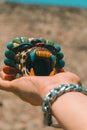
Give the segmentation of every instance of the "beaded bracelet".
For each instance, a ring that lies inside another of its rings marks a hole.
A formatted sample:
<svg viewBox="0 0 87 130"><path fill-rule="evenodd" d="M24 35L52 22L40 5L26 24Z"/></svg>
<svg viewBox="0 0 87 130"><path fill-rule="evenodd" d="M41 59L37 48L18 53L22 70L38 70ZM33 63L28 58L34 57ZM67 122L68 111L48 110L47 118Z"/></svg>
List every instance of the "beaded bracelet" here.
<svg viewBox="0 0 87 130"><path fill-rule="evenodd" d="M53 41L44 39L45 38L34 38L22 37L18 37L14 39L12 40L14 41L7 43L7 48L5 52L5 57L4 62L6 66L10 66L17 69L19 74L19 75L24 76L22 75L35 76L52 76L56 74L57 73L64 71L63 68L65 65L65 61L63 59L64 55L61 51L61 49L60 45L55 44ZM5 67L4 70L7 70Z"/></svg>
<svg viewBox="0 0 87 130"><path fill-rule="evenodd" d="M64 85L66 84L62 84L60 85L56 88L54 88L44 97L42 105L42 109L44 113L44 122L46 125L55 127L60 128L60 125L58 124L53 124L52 119L52 115L51 106L56 99L65 93L73 91L80 92L86 95L87 95L87 90L86 90L79 84L75 85L71 84Z"/></svg>

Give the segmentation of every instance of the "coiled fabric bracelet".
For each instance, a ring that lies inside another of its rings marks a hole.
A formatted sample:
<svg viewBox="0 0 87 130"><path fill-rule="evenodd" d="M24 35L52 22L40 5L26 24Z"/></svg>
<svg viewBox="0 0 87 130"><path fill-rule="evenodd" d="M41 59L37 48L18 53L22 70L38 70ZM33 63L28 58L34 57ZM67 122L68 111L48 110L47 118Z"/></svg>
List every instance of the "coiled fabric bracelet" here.
<svg viewBox="0 0 87 130"><path fill-rule="evenodd" d="M60 85L56 88L54 88L44 97L42 105L42 109L44 113L44 122L46 125L55 127L59 128L62 127L58 124L53 124L52 119L52 115L51 106L56 99L65 93L73 91L80 92L86 95L87 95L87 90L86 90L79 84L75 85L71 84L64 85L66 84L62 84Z"/></svg>
<svg viewBox="0 0 87 130"><path fill-rule="evenodd" d="M65 64L65 61L63 59L64 55L61 51L61 48L59 44L55 44L53 41L44 39L45 38L34 38L22 37L18 37L14 39L12 40L14 41L7 43L7 50L5 52L5 57L4 62L6 66L9 66L15 68L20 76L26 75L31 76L51 76L55 75L55 74L60 72L64 72L63 66L64 68ZM8 69L4 68L4 72L7 72L7 70Z"/></svg>

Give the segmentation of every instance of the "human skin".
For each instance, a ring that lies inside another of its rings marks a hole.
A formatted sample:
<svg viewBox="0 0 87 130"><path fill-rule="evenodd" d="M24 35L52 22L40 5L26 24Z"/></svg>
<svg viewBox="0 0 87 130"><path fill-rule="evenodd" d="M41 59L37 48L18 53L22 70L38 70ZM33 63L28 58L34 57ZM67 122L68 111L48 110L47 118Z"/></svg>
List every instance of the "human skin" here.
<svg viewBox="0 0 87 130"><path fill-rule="evenodd" d="M1 76L0 81L0 89L3 90L14 93L15 94L21 98L23 100L32 104L33 105L37 106L41 106L42 104L43 98L52 88L57 87L61 84L66 84L71 83L76 85L76 84L80 83L80 78L76 75L70 72L62 72L57 74L53 76L24 76L20 78L9 81L3 80L6 75L3 71L1 72L0 73ZM79 92L70 92L63 95L58 98L57 99L52 105L52 111L57 120L60 124L65 130L87 130L87 97L83 94Z"/></svg>
<svg viewBox="0 0 87 130"><path fill-rule="evenodd" d="M69 83L76 84L80 82L80 80L78 76L72 73L68 72L62 72L57 74L53 76L24 76L20 78L10 81L3 80L6 75L9 76L6 74L2 71L1 70L0 74L2 78L0 80L0 89L12 92L16 94L17 95L22 98L22 100L26 101L32 104L33 105L40 105L42 104L42 100L45 95L53 88L56 87L61 84L67 84Z"/></svg>

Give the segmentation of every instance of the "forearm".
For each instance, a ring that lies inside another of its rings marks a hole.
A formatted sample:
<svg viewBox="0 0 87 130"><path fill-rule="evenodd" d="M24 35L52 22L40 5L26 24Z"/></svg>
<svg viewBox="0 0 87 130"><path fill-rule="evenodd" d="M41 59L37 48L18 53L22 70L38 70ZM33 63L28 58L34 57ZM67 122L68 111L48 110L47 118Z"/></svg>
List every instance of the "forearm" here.
<svg viewBox="0 0 87 130"><path fill-rule="evenodd" d="M54 115L58 121L63 127L66 130L87 130L87 97L81 93L77 92L70 92L68 93L67 93L61 96L54 102L52 106L52 110L54 114Z"/></svg>

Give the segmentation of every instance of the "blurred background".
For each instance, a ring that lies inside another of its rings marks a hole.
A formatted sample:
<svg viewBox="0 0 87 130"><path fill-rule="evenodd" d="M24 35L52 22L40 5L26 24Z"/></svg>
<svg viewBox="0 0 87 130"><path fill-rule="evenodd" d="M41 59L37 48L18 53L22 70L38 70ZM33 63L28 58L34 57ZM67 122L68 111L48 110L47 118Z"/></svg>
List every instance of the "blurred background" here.
<svg viewBox="0 0 87 130"><path fill-rule="evenodd" d="M47 4L42 5L41 3L39 4L33 4L35 3L27 4L21 3L11 2L11 0L4 0L4 2L1 0L0 5L0 58L0 70L2 70L4 57L4 51L6 50L6 46L7 42L11 41L16 37L24 36L33 37L44 37L45 39L49 39L54 41L56 45L57 44L61 45L62 50L64 53L64 58L66 63L65 68L67 70L74 72L81 77L81 81L82 81L84 87L87 88L87 58L86 60L87 52L87 12L86 5L81 7L81 3L79 6L61 6L57 5ZM55 130L55 128L45 127L43 124L43 115L42 111L40 107L34 107L22 101L17 97L11 93L0 91L0 130Z"/></svg>

